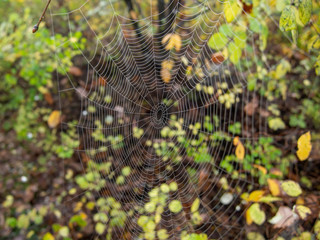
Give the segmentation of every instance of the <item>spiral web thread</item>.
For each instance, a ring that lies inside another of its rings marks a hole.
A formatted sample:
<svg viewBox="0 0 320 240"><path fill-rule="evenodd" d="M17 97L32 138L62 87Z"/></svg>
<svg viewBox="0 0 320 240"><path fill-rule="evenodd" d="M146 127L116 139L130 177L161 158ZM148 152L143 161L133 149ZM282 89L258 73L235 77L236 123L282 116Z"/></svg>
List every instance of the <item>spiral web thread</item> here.
<svg viewBox="0 0 320 240"><path fill-rule="evenodd" d="M68 115L69 109L74 107L79 115L76 125L66 121L62 123L62 128L76 128L81 145L76 151L86 173L85 163L89 158L96 163L112 162L111 167L114 177L109 178L107 174L93 168L106 182L106 186L96 193L97 198L111 196L121 203L121 209L127 212L133 209L133 214L128 216L124 227L112 233L113 239L126 239L125 233L130 231L132 239L139 239L143 231L137 224L138 219L141 214L137 209L148 202L150 190L164 183L177 182L180 190L170 194L168 201L175 199L181 201L183 208L182 212L174 214L168 210L164 211L156 229L167 229L170 239L178 239L182 230L207 233L209 238L222 239L242 236L244 230L242 221L245 209L241 204L241 200L236 188L247 189L248 185L256 186L253 177L247 174L245 178L231 178L230 174L218 164L228 155L235 153L233 143L210 137L217 132L227 132L230 124L240 121L242 132L241 143L248 141L253 144L267 132L266 121L259 115L248 116L244 111L244 106L255 98L260 109L267 109L267 102L256 93L247 94L247 77L250 73L250 61L255 66L263 53L256 54L254 33L249 30L246 41L251 44L252 51L243 53L245 60L241 66L247 65L246 69L237 68L227 60L221 63L215 63L210 56L216 52L207 46L208 39L218 31L220 25L226 22L224 12L215 10L215 3L211 1L183 3L171 0L164 12L170 12L160 23L159 18L162 13L155 13L154 4L149 0L150 15L134 20L121 16L115 9L120 7L127 8L124 2L98 1L79 1L78 6L65 13L56 13L50 8L54 34L60 31L55 22L68 24L70 39L66 44L71 44L77 49L71 35L77 31L79 26L86 26L84 35L96 40L89 43L91 50L81 51L81 55L76 60L87 66L85 77L77 78L65 72L67 78L58 76L59 90L62 114ZM198 139L200 133L204 134L207 148L198 150L199 154L206 153L210 156L210 161L198 163L188 156L178 136L164 137L160 133L165 127L175 131L180 122L187 145ZM190 204L197 198L201 199L199 211L205 218L200 226L190 226L186 223L190 217ZM168 51L160 47L162 38L168 34L178 34L182 40L182 47L179 52L174 48ZM218 100L217 93L219 87L223 93L233 93L238 100L229 109ZM171 71L171 81L165 84L161 77L161 63L170 60L176 62ZM206 119L212 121L216 118L221 123L209 130L201 127L195 135L189 125L200 121L202 126ZM174 143L178 151L170 147L159 156L153 145L164 141ZM121 169L128 165L132 171L125 178L125 184L120 186L116 182L117 176L121 175ZM221 204L221 196L226 192L231 192L233 196L232 202L227 205ZM198 90L198 84L214 87L214 93L209 94ZM187 80L183 76L189 65L194 69L202 69L202 75L193 70ZM218 180L225 176L231 189L224 190ZM140 138L134 136L134 127L144 130ZM98 140L92 137L97 130L105 136ZM81 110L78 102L70 102L65 99L78 99L81 103ZM57 55L57 60L60 65L64 58ZM188 169L196 169L196 174L189 174ZM161 34L156 31L159 27L165 30ZM237 135L230 133L228 137L232 139ZM228 84L226 88L220 88L224 82ZM242 172L242 164L235 166ZM109 18L102 14L107 11ZM93 5L99 10L94 12ZM238 38L235 32L232 38ZM104 221L109 227L110 221ZM97 207L97 212L104 211ZM271 71L270 66L265 67ZM111 101L106 100L107 95Z"/></svg>

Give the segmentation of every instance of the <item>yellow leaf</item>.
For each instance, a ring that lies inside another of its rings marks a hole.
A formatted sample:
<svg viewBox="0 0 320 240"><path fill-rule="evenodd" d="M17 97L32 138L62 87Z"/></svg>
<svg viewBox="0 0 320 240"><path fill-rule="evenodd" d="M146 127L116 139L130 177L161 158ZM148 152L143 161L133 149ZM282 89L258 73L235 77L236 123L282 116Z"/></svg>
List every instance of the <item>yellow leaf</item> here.
<svg viewBox="0 0 320 240"><path fill-rule="evenodd" d="M53 111L50 115L48 119L48 124L50 128L54 128L57 127L60 122L60 119L61 115L60 111L54 110L56 111Z"/></svg>
<svg viewBox="0 0 320 240"><path fill-rule="evenodd" d="M235 155L236 155L238 159L243 160L245 155L245 150L243 145L240 140L239 140L238 144L236 148Z"/></svg>
<svg viewBox="0 0 320 240"><path fill-rule="evenodd" d="M87 220L87 215L83 212L80 213L81 218L85 220L86 218Z"/></svg>
<svg viewBox="0 0 320 240"><path fill-rule="evenodd" d="M257 225L261 225L265 222L266 216L264 212L260 209L260 205L257 203L255 203L251 205L247 211L249 211L249 214L253 222L257 224Z"/></svg>
<svg viewBox="0 0 320 240"><path fill-rule="evenodd" d="M247 234L247 238L245 239L250 240L265 240L265 239L262 234L261 234L257 232L250 232ZM278 238L277 240L279 240Z"/></svg>
<svg viewBox="0 0 320 240"><path fill-rule="evenodd" d="M162 68L167 68L165 69L171 70L173 67L174 62L170 60L166 60L161 63Z"/></svg>
<svg viewBox="0 0 320 240"><path fill-rule="evenodd" d="M278 196L280 193L280 186L278 181L274 179L267 179L267 181L269 188L270 191L273 196Z"/></svg>
<svg viewBox="0 0 320 240"><path fill-rule="evenodd" d="M300 195L302 192L301 188L299 184L291 180L286 180L288 181L284 181L281 185L282 188L284 192L288 195L292 197L296 197Z"/></svg>
<svg viewBox="0 0 320 240"><path fill-rule="evenodd" d="M49 232L48 232L43 236L43 240L54 240L55 239L53 235Z"/></svg>
<svg viewBox="0 0 320 240"><path fill-rule="evenodd" d="M262 190L258 190L251 192L248 198L248 201L257 202L259 201L262 196L263 196L265 192Z"/></svg>
<svg viewBox="0 0 320 240"><path fill-rule="evenodd" d="M171 79L171 73L170 71L173 67L173 63L174 65L173 61L169 60L166 60L161 63L162 68L160 73L161 75L162 80L166 83L169 83Z"/></svg>
<svg viewBox="0 0 320 240"><path fill-rule="evenodd" d="M162 40L162 44L168 43L167 44L165 47L166 50L170 50L174 48L177 50L175 51L180 51L182 44L181 37L177 34L167 34Z"/></svg>
<svg viewBox="0 0 320 240"><path fill-rule="evenodd" d="M309 156L312 148L311 141L311 137L310 132L304 133L306 134L301 135L297 142L297 145L298 149L296 153L299 159L302 161L306 160Z"/></svg>
<svg viewBox="0 0 320 240"><path fill-rule="evenodd" d="M248 201L249 201L248 198L249 200L249 195L246 191L245 193L241 194L241 196L240 196L243 200Z"/></svg>
<svg viewBox="0 0 320 240"><path fill-rule="evenodd" d="M248 225L251 225L253 221L250 214L249 209L246 211L246 221Z"/></svg>
<svg viewBox="0 0 320 240"><path fill-rule="evenodd" d="M164 43L165 45L166 41L167 43L170 38L172 34L168 34L165 36L164 37L161 42L163 45Z"/></svg>
<svg viewBox="0 0 320 240"><path fill-rule="evenodd" d="M267 169L264 167L260 165L254 164L253 163L253 167L254 167L261 171L263 174L267 174Z"/></svg>
<svg viewBox="0 0 320 240"><path fill-rule="evenodd" d="M225 17L227 22L231 22L241 13L242 9L242 8L239 4L241 3L237 0L232 0L224 3L224 11Z"/></svg>
<svg viewBox="0 0 320 240"><path fill-rule="evenodd" d="M306 219L307 215L311 214L311 212L310 208L307 207L302 205L297 205L295 208L296 211L302 220Z"/></svg>
<svg viewBox="0 0 320 240"><path fill-rule="evenodd" d="M191 75L192 71L191 73L192 69L192 66L188 66L186 72L187 75Z"/></svg>

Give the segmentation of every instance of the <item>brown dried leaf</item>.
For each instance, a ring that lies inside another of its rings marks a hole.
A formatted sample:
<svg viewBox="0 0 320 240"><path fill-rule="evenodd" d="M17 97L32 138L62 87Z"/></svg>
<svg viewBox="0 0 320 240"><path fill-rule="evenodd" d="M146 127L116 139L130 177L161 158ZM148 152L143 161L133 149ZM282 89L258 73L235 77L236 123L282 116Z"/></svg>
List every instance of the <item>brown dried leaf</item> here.
<svg viewBox="0 0 320 240"><path fill-rule="evenodd" d="M48 92L44 94L44 96L45 100L49 103L48 104L52 105L54 102L51 94L49 93L51 92Z"/></svg>
<svg viewBox="0 0 320 240"><path fill-rule="evenodd" d="M71 75L78 77L82 76L82 74L83 74L81 69L77 67L73 66L74 67L70 67L69 72Z"/></svg>
<svg viewBox="0 0 320 240"><path fill-rule="evenodd" d="M252 101L247 104L244 108L244 109L247 114L247 115L252 116L255 112L255 111L258 106L258 100L256 97L252 99Z"/></svg>
<svg viewBox="0 0 320 240"><path fill-rule="evenodd" d="M213 62L213 63L218 64L219 64L223 63L225 59L223 54L221 53L223 52L218 52L214 53L211 57L211 58Z"/></svg>

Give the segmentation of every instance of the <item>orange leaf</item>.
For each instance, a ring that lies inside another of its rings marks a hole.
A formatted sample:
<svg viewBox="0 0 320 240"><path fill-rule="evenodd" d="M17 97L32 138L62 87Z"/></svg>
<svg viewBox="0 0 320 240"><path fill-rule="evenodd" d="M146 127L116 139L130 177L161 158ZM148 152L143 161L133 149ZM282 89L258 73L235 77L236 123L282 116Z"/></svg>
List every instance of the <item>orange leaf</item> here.
<svg viewBox="0 0 320 240"><path fill-rule="evenodd" d="M254 167L261 171L263 174L267 174L267 169L264 167L260 165L254 164L253 163L253 167Z"/></svg>
<svg viewBox="0 0 320 240"><path fill-rule="evenodd" d="M280 169L275 168L271 168L270 171L271 174L282 177L283 175L283 174Z"/></svg>
<svg viewBox="0 0 320 240"><path fill-rule="evenodd" d="M98 82L101 86L105 86L106 84L106 79L102 77L99 77Z"/></svg>
<svg viewBox="0 0 320 240"><path fill-rule="evenodd" d="M236 146L237 146L239 142L239 138L237 135L233 140L233 145Z"/></svg>
<svg viewBox="0 0 320 240"><path fill-rule="evenodd" d="M296 201L296 205L303 205L305 202L303 198L302 197L298 197Z"/></svg>
<svg viewBox="0 0 320 240"><path fill-rule="evenodd" d="M250 213L247 209L246 213L245 217L246 215L246 220L248 225L251 225L253 221L251 217Z"/></svg>
<svg viewBox="0 0 320 240"><path fill-rule="evenodd" d="M267 179L267 181L269 188L270 191L273 196L278 196L280 193L280 185L278 181L274 179Z"/></svg>
<svg viewBox="0 0 320 240"><path fill-rule="evenodd" d="M69 68L69 73L74 76L78 77L82 76L83 73L81 69L77 67L73 66Z"/></svg>
<svg viewBox="0 0 320 240"><path fill-rule="evenodd" d="M130 13L130 15L133 20L137 20L137 13L136 15L135 11L131 10Z"/></svg>
<svg viewBox="0 0 320 240"><path fill-rule="evenodd" d="M60 111L54 110L56 111L53 111L50 115L48 119L48 124L50 128L54 128L58 126L60 122L61 115Z"/></svg>
<svg viewBox="0 0 320 240"><path fill-rule="evenodd" d="M235 155L236 155L238 159L243 160L245 155L245 150L243 145L239 139L239 142L236 148Z"/></svg>
<svg viewBox="0 0 320 240"><path fill-rule="evenodd" d="M44 94L44 97L47 102L51 105L55 102L54 101L51 94L49 93L51 92L48 92Z"/></svg>
<svg viewBox="0 0 320 240"><path fill-rule="evenodd" d="M169 70L165 68L162 68L160 73L161 75L162 80L166 83L169 83L171 79L171 74Z"/></svg>

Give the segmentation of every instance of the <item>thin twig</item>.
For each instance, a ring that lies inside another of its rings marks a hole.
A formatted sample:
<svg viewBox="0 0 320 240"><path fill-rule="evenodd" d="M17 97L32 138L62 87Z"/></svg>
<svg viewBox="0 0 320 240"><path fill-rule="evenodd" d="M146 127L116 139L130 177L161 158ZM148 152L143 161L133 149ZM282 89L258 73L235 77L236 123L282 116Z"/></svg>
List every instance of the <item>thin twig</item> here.
<svg viewBox="0 0 320 240"><path fill-rule="evenodd" d="M40 23L41 23L44 18L44 16L51 2L51 0L48 0L48 1L44 9L40 18L38 22L33 28L32 32L34 33L38 31Z"/></svg>

